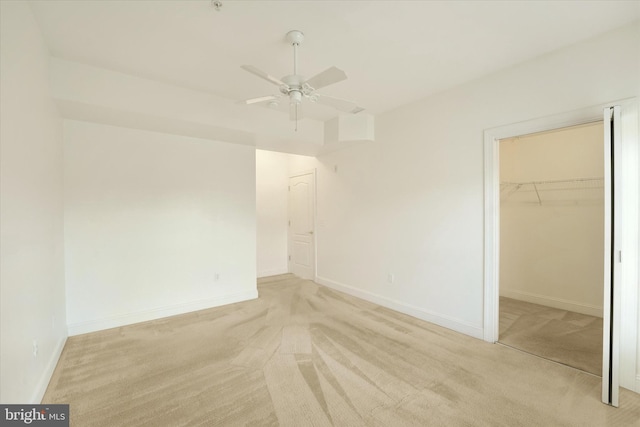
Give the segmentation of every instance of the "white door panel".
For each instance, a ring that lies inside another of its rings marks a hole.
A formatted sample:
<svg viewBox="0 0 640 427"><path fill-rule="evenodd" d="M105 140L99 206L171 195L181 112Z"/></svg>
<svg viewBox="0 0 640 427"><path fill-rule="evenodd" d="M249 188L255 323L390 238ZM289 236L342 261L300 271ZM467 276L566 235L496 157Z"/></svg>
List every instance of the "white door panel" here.
<svg viewBox="0 0 640 427"><path fill-rule="evenodd" d="M310 173L289 178L289 249L290 271L301 278L310 279L315 279L315 173Z"/></svg>

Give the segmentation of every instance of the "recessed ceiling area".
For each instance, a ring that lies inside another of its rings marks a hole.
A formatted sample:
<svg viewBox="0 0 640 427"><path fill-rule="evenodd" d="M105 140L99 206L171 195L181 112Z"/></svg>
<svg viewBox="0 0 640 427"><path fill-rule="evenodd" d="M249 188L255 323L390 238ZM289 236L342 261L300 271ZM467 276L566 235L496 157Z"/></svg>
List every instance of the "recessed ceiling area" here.
<svg viewBox="0 0 640 427"><path fill-rule="evenodd" d="M277 87L256 78L239 67L244 64L253 65L279 78L292 72L291 46L285 41L285 33L294 29L304 31L305 39L298 52L298 72L308 78L333 65L345 71L349 79L324 88L324 94L354 101L369 114L377 115L449 88L622 26L640 18L640 3L633 1L516 1L249 1L225 0L218 11L210 1L54 1L30 2L52 56L62 59L206 94L230 105L244 99L277 93ZM233 114L259 115L285 121L286 133L294 128L288 122L288 109L273 111L261 105L233 105ZM310 105L305 111L306 121L324 121L336 117L339 112L326 106ZM265 137L274 144L283 143L281 151L290 151L285 143L294 143L302 134L274 135ZM236 130L260 133L262 128L253 128L247 119L247 129Z"/></svg>

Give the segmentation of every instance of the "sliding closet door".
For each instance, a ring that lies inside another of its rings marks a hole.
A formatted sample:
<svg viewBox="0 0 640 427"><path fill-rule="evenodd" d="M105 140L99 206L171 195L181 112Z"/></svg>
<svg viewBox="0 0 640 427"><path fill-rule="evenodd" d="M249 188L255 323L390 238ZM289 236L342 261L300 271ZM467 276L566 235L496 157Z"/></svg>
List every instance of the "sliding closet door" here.
<svg viewBox="0 0 640 427"><path fill-rule="evenodd" d="M603 337L602 402L618 407L619 379L619 348L620 326L620 272L621 268L620 225L616 219L620 217L620 199L619 195L620 183L620 174L616 165L620 158L621 134L620 116L621 111L619 105L605 109L604 114L604 172L605 199L604 204L605 214L604 287L603 316Z"/></svg>

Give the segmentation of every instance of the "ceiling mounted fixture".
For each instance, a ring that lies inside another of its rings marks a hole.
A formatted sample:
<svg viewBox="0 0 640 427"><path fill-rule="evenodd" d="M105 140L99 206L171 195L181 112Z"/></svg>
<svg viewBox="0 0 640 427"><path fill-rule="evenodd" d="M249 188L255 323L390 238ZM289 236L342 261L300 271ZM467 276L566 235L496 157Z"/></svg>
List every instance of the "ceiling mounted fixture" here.
<svg viewBox="0 0 640 427"><path fill-rule="evenodd" d="M331 67L308 79L297 73L297 49L304 39L304 34L296 29L286 33L286 40L293 46L293 74L285 76L279 79L251 65L242 65L241 68L278 86L281 94L263 96L240 101L245 104L266 103L270 105L281 97L286 95L289 99L290 111L290 119L296 122L296 132L298 120L302 118L302 105L303 99L320 104L330 106L340 111L355 114L364 110L355 103L342 99L319 94L316 90L347 79L345 72L335 67Z"/></svg>

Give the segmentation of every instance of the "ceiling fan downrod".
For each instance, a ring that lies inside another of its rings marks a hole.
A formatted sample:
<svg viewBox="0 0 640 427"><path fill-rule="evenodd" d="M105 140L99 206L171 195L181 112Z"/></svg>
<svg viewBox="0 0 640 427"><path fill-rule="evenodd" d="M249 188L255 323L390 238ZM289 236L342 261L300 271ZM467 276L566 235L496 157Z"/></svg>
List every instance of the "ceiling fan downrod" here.
<svg viewBox="0 0 640 427"><path fill-rule="evenodd" d="M286 35L286 39L292 44L293 48L293 74L297 76L297 47L302 43L304 39L304 35L301 31L297 30L291 30Z"/></svg>
<svg viewBox="0 0 640 427"><path fill-rule="evenodd" d="M293 47L293 76L297 76L297 48L304 39L304 34L298 30L292 30L287 33L286 37ZM297 133L298 127L298 115L299 105L302 100L302 95L301 88L292 85L289 91L290 107L294 109L295 130Z"/></svg>

